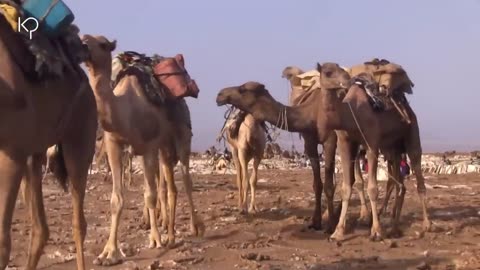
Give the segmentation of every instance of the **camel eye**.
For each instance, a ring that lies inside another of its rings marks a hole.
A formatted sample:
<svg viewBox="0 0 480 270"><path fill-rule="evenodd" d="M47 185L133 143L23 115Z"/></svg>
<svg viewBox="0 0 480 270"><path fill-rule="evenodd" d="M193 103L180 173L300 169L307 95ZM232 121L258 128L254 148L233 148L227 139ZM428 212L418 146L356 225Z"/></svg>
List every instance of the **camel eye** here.
<svg viewBox="0 0 480 270"><path fill-rule="evenodd" d="M328 71L324 74L328 77L330 77L334 74L333 73L332 71Z"/></svg>
<svg viewBox="0 0 480 270"><path fill-rule="evenodd" d="M246 89L242 87L239 88L239 93L241 94L245 93Z"/></svg>

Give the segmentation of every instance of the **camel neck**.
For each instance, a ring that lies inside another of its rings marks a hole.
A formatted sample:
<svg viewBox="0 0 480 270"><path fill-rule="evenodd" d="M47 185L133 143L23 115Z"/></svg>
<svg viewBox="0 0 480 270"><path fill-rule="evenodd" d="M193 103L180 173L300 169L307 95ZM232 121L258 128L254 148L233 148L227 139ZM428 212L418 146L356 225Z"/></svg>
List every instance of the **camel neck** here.
<svg viewBox="0 0 480 270"><path fill-rule="evenodd" d="M291 132L301 132L309 130L314 127L313 123L309 120L312 118L312 113L305 105L295 106L286 106L274 100L259 102L252 110L252 114L255 118L259 120L266 121L276 126L281 129Z"/></svg>
<svg viewBox="0 0 480 270"><path fill-rule="evenodd" d="M103 70L96 70L88 69L89 77L89 81L95 96L97 107L98 116L105 130L110 132L113 125L113 118L115 96L111 84L111 71Z"/></svg>

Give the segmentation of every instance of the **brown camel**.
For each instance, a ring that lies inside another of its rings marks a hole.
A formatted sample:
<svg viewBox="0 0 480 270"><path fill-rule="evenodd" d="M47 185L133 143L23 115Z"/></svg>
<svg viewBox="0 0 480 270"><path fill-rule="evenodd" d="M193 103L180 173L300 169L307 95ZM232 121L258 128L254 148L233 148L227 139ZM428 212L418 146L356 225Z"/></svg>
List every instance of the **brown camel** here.
<svg viewBox="0 0 480 270"><path fill-rule="evenodd" d="M192 133L189 118L188 108L184 99L169 102L162 106L153 105L146 97L137 77L133 75L128 75L122 78L114 89L110 86L112 54L117 42L111 42L102 36L84 35L82 39L91 53L91 59L86 62L90 80L97 103L99 118L105 131L105 144L113 179L113 189L111 202L112 214L112 221L110 235L105 247L94 263L105 265L112 265L120 262L121 256L117 243L117 234L120 217L123 206L123 188L121 182L121 174L122 162L121 158L122 146L127 144L132 146L136 155L142 156L145 182L145 204L148 208L150 223L150 247L154 248L162 245L155 215L155 210L157 202L157 185L156 176L161 168L160 176L164 176L168 190L168 211L163 211L163 222L168 223L168 247L172 246L175 242L175 217L177 193L174 177L174 165L180 160L183 178L190 208L192 233L196 235L202 235L204 227L202 221L196 216L192 195L192 183L189 173L189 158ZM174 58L166 58L160 63L168 74L164 75L159 74L159 82L168 89L178 89L182 90L193 87L197 90L196 85L190 78L184 67L184 61L182 55L178 55ZM165 196L160 196L160 200L166 205ZM160 184L160 195L165 194L162 190L163 184ZM160 152L160 163L158 158Z"/></svg>
<svg viewBox="0 0 480 270"><path fill-rule="evenodd" d="M431 224L427 215L424 178L421 173L421 149L419 135L418 124L408 125L402 122L398 113L392 110L375 112L365 91L375 84L368 74L356 79L354 84L348 88L350 80L349 74L337 64L328 63L316 67L320 73L321 91L314 91L313 95L320 95L315 99L298 106L290 107L277 102L269 93L262 84L255 82L249 82L240 86L229 87L221 90L217 97L217 105L231 104L253 115L257 120L269 122L289 131L298 132L308 132L317 136L320 142L324 142L332 132L336 129L339 145L339 150L342 161L344 180L342 186L342 209L340 219L332 239L343 239L349 200L354 177L354 158L358 152L358 144L365 144L368 149L367 155L370 168L368 175L368 191L372 212L372 219L371 238L376 239L381 237L382 233L377 210L377 202L378 192L376 175L379 149L392 149L402 138L407 138L404 143L412 163L412 168L417 177L418 193L422 203L424 218L424 229L429 229ZM416 123L416 117L412 110L408 108L412 123ZM341 93L344 89L349 89L344 99ZM277 124L279 119L283 119L282 123Z"/></svg>
<svg viewBox="0 0 480 270"><path fill-rule="evenodd" d="M0 269L5 269L9 261L11 246L11 223L19 187L24 175L25 191L31 215L32 228L26 269L35 269L49 237L49 233L42 196L42 161L49 146L59 144L59 152L54 161L62 167L56 166L64 175L56 174L65 187L68 181L73 203L73 233L77 256L77 269L85 269L83 247L87 225L84 214L83 207L88 169L94 155L96 122L97 117L94 97L87 82L85 74L78 71L66 69L61 79L46 79L42 82L35 82L25 75L21 67L34 63L34 56L30 54L22 38L13 31L3 16L0 16L0 96L1 103L0 110L0 177L2 181L0 192Z"/></svg>
<svg viewBox="0 0 480 270"><path fill-rule="evenodd" d="M320 174L320 167L318 157L318 144L322 144L324 154L325 170L325 185L329 185L334 182L335 164L335 154L337 146L337 136L335 132L331 132L325 142L320 142L316 136L310 136L308 131L301 134L305 141L305 151L311 161L314 179L314 191L316 199L315 209L313 215L311 228L321 230L321 194L322 190ZM318 95L312 95L312 91L320 91L320 89L310 89L307 91L298 85L298 75L306 73L301 69L294 66L287 66L282 73L282 77L288 79L291 85L291 89L289 99L290 106L297 106L316 98L318 98ZM333 232L336 222L336 218L333 209L333 198L335 189L335 185L332 187L325 187L325 195L327 199L327 209L324 213L324 217L328 217L328 223L327 232ZM354 185L358 192L361 203L361 208L359 221L364 221L368 219L369 214L364 193L363 186ZM357 159L355 169L355 174L356 182L364 182Z"/></svg>
<svg viewBox="0 0 480 270"><path fill-rule="evenodd" d="M234 134L230 126L226 125L226 138L231 151L236 170L236 177L238 193L238 208L244 213L255 213L257 210L255 200L257 181L258 168L263 156L266 144L266 138L265 131L261 125L261 122L254 119L252 115L247 114L241 123L238 130L238 134ZM250 178L248 178L248 164L253 158L253 169ZM248 186L250 185L251 198L249 207L247 212L247 204Z"/></svg>
<svg viewBox="0 0 480 270"><path fill-rule="evenodd" d="M412 93L411 88L413 84L406 73L401 66L391 63L384 59L380 60L375 60L359 65L355 66L347 70L351 76L358 75L363 72L367 72L374 76L376 82L381 86L381 90L391 96L400 92ZM397 236L401 233L398 229L398 222L403 202L403 198L406 190L403 184L403 179L397 171L399 170L398 164L400 161L400 156L405 150L400 143L397 148L388 149L381 149L387 159L389 179L387 183L387 191L381 208L379 211L379 215L385 212L388 204L389 199L394 187L396 188L395 206L392 212L392 219L393 223L392 230L392 236ZM290 81L291 87L290 100L295 100L302 103L309 96L305 89L299 85L299 75L305 72L299 68L290 66L284 69L282 76ZM354 168L355 174L355 183L354 187L358 192L361 205L360 217L359 220L365 222L368 218L368 209L366 203L364 188L364 180L360 169L359 156L357 155ZM324 212L324 216L328 216L328 210ZM330 136L336 137L336 133ZM331 155L336 151L330 151ZM319 89L309 89L313 91Z"/></svg>

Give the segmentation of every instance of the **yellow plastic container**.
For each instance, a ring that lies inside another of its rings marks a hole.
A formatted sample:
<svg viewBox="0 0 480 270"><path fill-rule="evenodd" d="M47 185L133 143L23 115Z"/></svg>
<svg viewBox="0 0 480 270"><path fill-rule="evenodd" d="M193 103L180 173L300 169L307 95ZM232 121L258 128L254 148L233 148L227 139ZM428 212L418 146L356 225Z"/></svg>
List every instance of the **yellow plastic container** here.
<svg viewBox="0 0 480 270"><path fill-rule="evenodd" d="M9 24L10 24L14 31L18 32L18 22L17 24L18 17L18 13L17 9L9 5L5 4L0 4L0 13L2 13Z"/></svg>

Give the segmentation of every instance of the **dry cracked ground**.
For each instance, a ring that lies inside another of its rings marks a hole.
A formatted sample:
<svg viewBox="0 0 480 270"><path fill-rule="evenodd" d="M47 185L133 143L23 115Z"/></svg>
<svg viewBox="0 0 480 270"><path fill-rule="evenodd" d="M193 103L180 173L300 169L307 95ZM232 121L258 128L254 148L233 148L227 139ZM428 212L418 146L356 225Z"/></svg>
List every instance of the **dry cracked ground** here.
<svg viewBox="0 0 480 270"><path fill-rule="evenodd" d="M259 177L259 186L257 198L259 213L247 216L240 215L236 208L237 198L233 175L194 175L194 198L199 212L206 224L207 230L203 238L188 237L189 221L188 208L182 182L177 180L179 195L176 230L178 246L170 250L147 248L147 231L140 228L143 203L143 178L135 175L135 186L126 191L124 209L119 234L122 249L126 255L122 264L107 268L93 265L92 261L102 250L107 238L110 224L109 204L111 188L110 182L102 182L103 175L94 175L89 178L85 210L89 226L85 247L88 269L314 269L480 269L480 176L476 175L427 176L429 205L429 210L435 229L421 237L421 211L413 180L407 181L407 193L402 218L403 237L396 239L387 239L381 242L371 242L368 238L368 227L354 222L359 213L358 200L354 192L349 219L351 227L344 242L329 242L326 233L306 231L314 201L310 170L289 171L261 170ZM43 187L51 236L39 265L39 269L75 269L74 248L71 230L71 195L61 192L52 181L47 181ZM10 268L22 267L26 259L30 227L28 212L23 204L19 201L15 212L12 238L13 244ZM382 217L382 225L388 231L389 217ZM385 182L381 182L380 198L383 198Z"/></svg>

